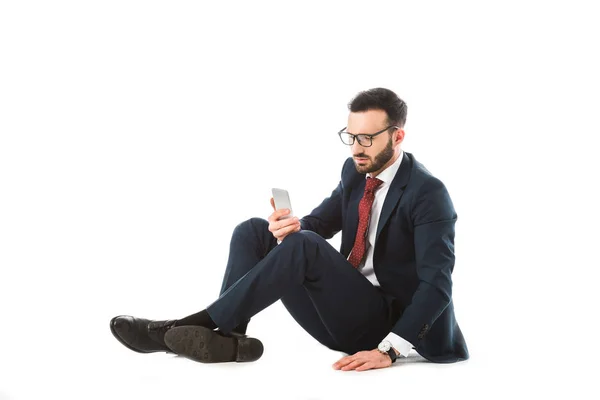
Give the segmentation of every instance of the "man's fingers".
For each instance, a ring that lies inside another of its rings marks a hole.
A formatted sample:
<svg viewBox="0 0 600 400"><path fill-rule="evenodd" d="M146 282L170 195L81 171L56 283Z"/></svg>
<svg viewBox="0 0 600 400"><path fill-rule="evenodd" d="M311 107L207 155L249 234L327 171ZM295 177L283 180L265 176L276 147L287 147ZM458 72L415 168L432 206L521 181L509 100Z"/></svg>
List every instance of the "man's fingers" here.
<svg viewBox="0 0 600 400"><path fill-rule="evenodd" d="M280 220L280 217L285 215L288 214L288 209L282 209L276 211L269 216L268 219L270 225L271 231L274 231L279 229L287 224L291 219L291 218Z"/></svg>
<svg viewBox="0 0 600 400"><path fill-rule="evenodd" d="M281 240L282 240L288 235L294 232L296 232L300 230L300 223L298 222L296 223L288 226L279 230L273 234Z"/></svg>
<svg viewBox="0 0 600 400"><path fill-rule="evenodd" d="M342 367L346 366L358 360L356 356L357 355L352 355L348 356L339 361Z"/></svg>
<svg viewBox="0 0 600 400"><path fill-rule="evenodd" d="M297 226L297 227L293 229L288 233L287 233L281 238L279 240L283 241L283 239L284 239L290 235L291 234L295 232L300 232L300 226Z"/></svg>
<svg viewBox="0 0 600 400"><path fill-rule="evenodd" d="M276 208L274 203L274 199L272 196L270 199L270 203L274 211L276 211Z"/></svg>
<svg viewBox="0 0 600 400"><path fill-rule="evenodd" d="M300 222L297 220L295 220L294 223L293 223L289 225L284 228L286 233L291 233L297 230L300 226Z"/></svg>
<svg viewBox="0 0 600 400"><path fill-rule="evenodd" d="M355 369L357 371L365 371L371 369L378 368L373 363L369 362L365 362L364 364L360 366Z"/></svg>
<svg viewBox="0 0 600 400"><path fill-rule="evenodd" d="M355 360L343 367L342 368L343 372L344 371L352 370L364 364L365 362L366 361L361 359L359 360Z"/></svg>
<svg viewBox="0 0 600 400"><path fill-rule="evenodd" d="M354 356L346 356L336 362L333 366L336 369L338 369L348 364L354 360Z"/></svg>
<svg viewBox="0 0 600 400"><path fill-rule="evenodd" d="M276 210L269 216L268 221L272 223L277 222L282 217L290 213L290 210L288 209L278 209L280 210Z"/></svg>
<svg viewBox="0 0 600 400"><path fill-rule="evenodd" d="M292 218L274 222L272 224L274 233L275 232L279 232L280 231L282 235L283 234L289 231L291 231L296 227L300 225L299 220L296 219L297 217L293 218Z"/></svg>
<svg viewBox="0 0 600 400"><path fill-rule="evenodd" d="M284 208L274 211L275 216L276 214L276 219L278 219L290 213L290 210L286 208Z"/></svg>
<svg viewBox="0 0 600 400"><path fill-rule="evenodd" d="M352 355L345 356L338 360L334 365L345 365L355 360L359 357L360 353L356 353Z"/></svg>
<svg viewBox="0 0 600 400"><path fill-rule="evenodd" d="M292 217L294 218L288 218L274 222L274 227L275 225L276 229L282 229L294 224L298 223L298 221L297 217Z"/></svg>
<svg viewBox="0 0 600 400"><path fill-rule="evenodd" d="M333 364L333 368L337 370L350 371L350 370L361 371L365 371L371 369L385 368L391 366L391 361L389 361L389 356L386 360L377 350L372 351L362 351L349 356L344 357Z"/></svg>

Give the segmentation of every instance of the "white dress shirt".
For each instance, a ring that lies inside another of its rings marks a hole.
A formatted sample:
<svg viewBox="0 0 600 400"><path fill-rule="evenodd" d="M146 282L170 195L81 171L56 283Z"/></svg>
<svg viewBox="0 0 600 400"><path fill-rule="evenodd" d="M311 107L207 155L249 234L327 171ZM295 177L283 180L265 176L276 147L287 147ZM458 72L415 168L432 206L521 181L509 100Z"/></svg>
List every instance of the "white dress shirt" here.
<svg viewBox="0 0 600 400"><path fill-rule="evenodd" d="M380 286L378 281L374 272L373 263L374 245L377 228L383 204L390 187L392 181L399 169L403 156L403 151L401 151L399 156L395 162L380 173L376 178L384 182L375 190L375 198L372 206L367 236L367 246L366 255L362 262L358 265L358 270L375 286ZM406 357L412 348L412 344L391 331L384 339L392 343L393 347L400 352L400 355ZM371 177L371 173L367 173L365 179Z"/></svg>

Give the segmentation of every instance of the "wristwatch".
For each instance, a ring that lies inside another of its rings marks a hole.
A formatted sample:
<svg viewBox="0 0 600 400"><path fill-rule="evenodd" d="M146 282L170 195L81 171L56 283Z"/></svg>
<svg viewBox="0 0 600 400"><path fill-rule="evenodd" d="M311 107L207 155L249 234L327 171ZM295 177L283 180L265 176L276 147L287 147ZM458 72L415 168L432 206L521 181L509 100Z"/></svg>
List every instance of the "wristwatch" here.
<svg viewBox="0 0 600 400"><path fill-rule="evenodd" d="M393 363L397 360L397 355L390 341L384 340L378 345L378 349L381 353L386 354L388 354L391 359L392 364Z"/></svg>

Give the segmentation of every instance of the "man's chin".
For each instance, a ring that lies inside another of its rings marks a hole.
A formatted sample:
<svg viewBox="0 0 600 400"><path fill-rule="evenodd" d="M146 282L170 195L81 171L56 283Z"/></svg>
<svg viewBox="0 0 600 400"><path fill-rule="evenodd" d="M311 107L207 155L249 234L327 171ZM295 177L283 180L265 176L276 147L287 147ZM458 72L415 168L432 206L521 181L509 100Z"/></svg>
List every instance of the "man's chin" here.
<svg viewBox="0 0 600 400"><path fill-rule="evenodd" d="M355 162L355 166L358 173L365 174L371 172L371 165L357 165Z"/></svg>

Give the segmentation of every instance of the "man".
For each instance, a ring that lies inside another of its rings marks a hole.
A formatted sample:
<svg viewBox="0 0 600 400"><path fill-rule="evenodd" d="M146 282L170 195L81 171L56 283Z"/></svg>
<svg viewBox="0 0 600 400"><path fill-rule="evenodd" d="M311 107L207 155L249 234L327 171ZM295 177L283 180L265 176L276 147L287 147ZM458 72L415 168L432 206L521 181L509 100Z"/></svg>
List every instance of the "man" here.
<svg viewBox="0 0 600 400"><path fill-rule="evenodd" d="M359 93L350 103L347 127L338 132L343 143L350 146L352 157L345 160L339 184L331 194L306 217L281 219L289 210L275 210L268 219L252 218L238 225L232 234L229 257L219 298L202 311L179 320L155 321L119 315L111 320L111 332L125 346L137 352L172 352L200 362L255 361L262 355L263 347L259 340L245 335L250 318L279 299L298 323L314 338L327 347L350 354L333 364L334 369L359 371L390 366L400 356L406 356L412 348L431 362L449 363L469 359L467 347L454 315L451 274L454 266L454 228L457 215L445 186L409 153L401 151L407 111L406 104L389 89L377 88ZM341 250L337 252L326 240L342 230Z"/></svg>

